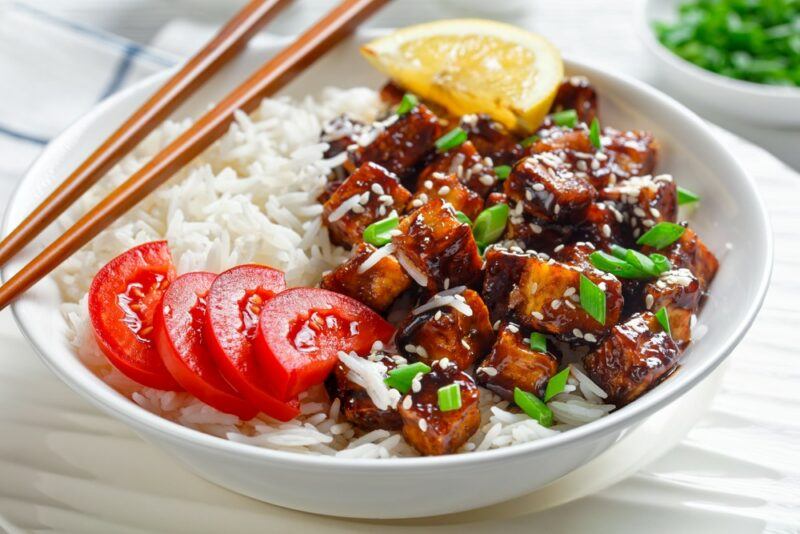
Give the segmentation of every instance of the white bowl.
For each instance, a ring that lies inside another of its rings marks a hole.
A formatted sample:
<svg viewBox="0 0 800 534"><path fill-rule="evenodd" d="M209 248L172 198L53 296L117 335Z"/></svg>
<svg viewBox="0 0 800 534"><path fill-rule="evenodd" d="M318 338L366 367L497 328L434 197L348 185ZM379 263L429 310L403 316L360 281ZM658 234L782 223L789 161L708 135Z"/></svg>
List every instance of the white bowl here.
<svg viewBox="0 0 800 534"><path fill-rule="evenodd" d="M12 306L18 324L46 364L71 388L203 477L245 495L290 508L330 515L376 518L414 517L460 511L500 502L535 490L587 463L624 436L637 423L682 395L720 364L746 332L764 297L771 269L772 241L765 210L752 180L700 119L670 98L637 81L598 70L575 61L566 62L569 73L587 75L599 90L603 123L623 127L636 127L653 131L664 147L659 170L672 172L681 183L704 196L702 204L692 223L709 246L722 257L722 265L699 321L710 331L687 351L680 371L637 401L594 423L536 442L498 450L450 456L378 460L313 457L263 449L221 439L186 428L149 413L103 383L77 360L65 338L66 324L59 310L60 296L52 279L45 279ZM103 102L49 145L21 182L7 210L4 232L18 223L46 193L167 77L163 72ZM302 95L335 83L344 86L367 84L377 87L383 81L359 57L355 48L363 35L336 48L286 90L291 94ZM181 113L197 113L228 90L277 49L272 49L249 49L238 61L207 86ZM5 279L31 257L27 255L17 258L2 271ZM46 238L52 239L57 230L50 229Z"/></svg>
<svg viewBox="0 0 800 534"><path fill-rule="evenodd" d="M652 26L655 21L675 21L678 7L684 0L647 0L637 3L635 15L637 31L655 65L658 78L669 91L697 109L709 108L754 123L779 127L800 126L800 88L772 86L729 78L701 68L679 57L659 42Z"/></svg>

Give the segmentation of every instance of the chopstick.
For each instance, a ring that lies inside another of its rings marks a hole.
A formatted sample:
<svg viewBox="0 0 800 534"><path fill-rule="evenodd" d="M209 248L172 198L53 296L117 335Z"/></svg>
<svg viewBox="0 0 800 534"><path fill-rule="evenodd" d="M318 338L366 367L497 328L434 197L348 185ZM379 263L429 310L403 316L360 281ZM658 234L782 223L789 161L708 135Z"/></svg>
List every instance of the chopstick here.
<svg viewBox="0 0 800 534"><path fill-rule="evenodd" d="M239 53L250 39L270 20L289 4L291 0L252 0L232 18L203 49L194 56L132 115L7 236L0 243L0 265L4 264L40 233L161 123L181 104L223 66Z"/></svg>
<svg viewBox="0 0 800 534"><path fill-rule="evenodd" d="M198 155L226 132L234 119L234 113L238 110L250 113L265 96L273 94L350 33L362 21L368 17L390 0L344 0L313 26L261 67L246 81L232 92L104 199L82 217L62 235L0 287L0 310L50 272Z"/></svg>

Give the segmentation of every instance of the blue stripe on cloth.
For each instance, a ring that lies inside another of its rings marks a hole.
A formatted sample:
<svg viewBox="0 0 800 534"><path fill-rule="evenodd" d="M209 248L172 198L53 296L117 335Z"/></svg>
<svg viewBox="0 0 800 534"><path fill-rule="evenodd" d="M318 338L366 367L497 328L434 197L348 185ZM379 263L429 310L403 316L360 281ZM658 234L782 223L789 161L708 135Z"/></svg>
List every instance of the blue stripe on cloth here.
<svg viewBox="0 0 800 534"><path fill-rule="evenodd" d="M42 145L46 145L49 141L49 139L44 138L28 134L11 129L4 126L0 125L0 135L5 135L14 138L18 140L24 141L35 144Z"/></svg>
<svg viewBox="0 0 800 534"><path fill-rule="evenodd" d="M126 39L114 35L109 33L62 18L40 10L29 5L19 2L12 2L15 8L60 27L67 28L83 35L91 37L98 41L112 45L124 52L130 47L132 43ZM140 50L137 54L140 58L164 67L169 67L173 66L177 63L176 59L149 49L140 46Z"/></svg>
<svg viewBox="0 0 800 534"><path fill-rule="evenodd" d="M124 54L117 66L110 81L107 86L100 95L99 100L102 100L110 96L120 89L123 84L125 79L131 68L134 58L143 52L142 47L134 43L130 43L126 47Z"/></svg>

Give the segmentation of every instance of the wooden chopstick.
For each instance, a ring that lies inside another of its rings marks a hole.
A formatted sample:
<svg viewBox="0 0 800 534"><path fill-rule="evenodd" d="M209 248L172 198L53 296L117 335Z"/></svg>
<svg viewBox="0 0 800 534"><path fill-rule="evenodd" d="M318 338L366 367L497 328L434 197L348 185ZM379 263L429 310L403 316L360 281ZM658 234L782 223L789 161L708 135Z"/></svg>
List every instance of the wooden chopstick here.
<svg viewBox="0 0 800 534"><path fill-rule="evenodd" d="M0 265L4 264L50 224L173 112L181 104L223 66L239 53L250 39L270 20L289 4L291 0L252 0L229 21L206 46L193 57L135 112L25 219L0 242Z"/></svg>
<svg viewBox="0 0 800 534"><path fill-rule="evenodd" d="M87 213L62 235L0 287L0 310L50 272L198 155L227 131L237 110L252 111L264 97L273 94L351 32L362 21L368 17L390 0L344 0L317 23L265 64L243 83L108 196Z"/></svg>

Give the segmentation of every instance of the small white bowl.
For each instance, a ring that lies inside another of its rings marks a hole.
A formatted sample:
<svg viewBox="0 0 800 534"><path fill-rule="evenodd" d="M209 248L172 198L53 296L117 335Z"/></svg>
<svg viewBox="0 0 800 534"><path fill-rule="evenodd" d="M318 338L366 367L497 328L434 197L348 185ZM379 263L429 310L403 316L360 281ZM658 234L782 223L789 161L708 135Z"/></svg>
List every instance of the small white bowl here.
<svg viewBox="0 0 800 534"><path fill-rule="evenodd" d="M67 325L59 310L60 296L53 279L45 279L13 304L13 312L22 331L44 361L66 384L111 416L124 422L148 441L168 452L198 475L237 492L281 506L328 515L370 518L416 517L462 511L501 502L536 490L589 462L623 437L630 429L695 386L725 359L749 328L766 293L772 264L772 234L755 183L701 119L667 96L638 81L573 61L566 61L568 74L586 74L599 91L603 124L651 130L664 147L658 171L674 173L680 183L702 195L702 205L692 218L693 226L723 262L699 321L709 331L686 351L678 372L636 401L595 422L536 442L495 450L449 456L376 460L308 456L259 448L222 439L184 427L146 411L105 384L80 363L66 340ZM167 78L168 73L161 73L105 101L52 142L22 180L5 214L4 233L16 225L50 189ZM286 91L294 95L314 94L327 85L378 87L383 80L358 56L357 45L374 34L366 33L341 45L303 74ZM266 49L251 47L237 61L203 88L180 112L196 114L218 99L278 50L279 43ZM2 271L3 280L21 268L34 251L29 251L8 264ZM59 228L49 228L42 240L54 240Z"/></svg>
<svg viewBox="0 0 800 534"><path fill-rule="evenodd" d="M655 65L656 73L659 79L670 92L697 109L710 108L717 112L730 115L753 123L777 127L800 126L800 88L765 85L726 77L701 68L679 57L659 42L652 26L655 21L672 21L676 19L678 6L686 0L647 0L637 3L635 17L638 33Z"/></svg>

